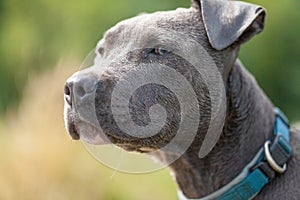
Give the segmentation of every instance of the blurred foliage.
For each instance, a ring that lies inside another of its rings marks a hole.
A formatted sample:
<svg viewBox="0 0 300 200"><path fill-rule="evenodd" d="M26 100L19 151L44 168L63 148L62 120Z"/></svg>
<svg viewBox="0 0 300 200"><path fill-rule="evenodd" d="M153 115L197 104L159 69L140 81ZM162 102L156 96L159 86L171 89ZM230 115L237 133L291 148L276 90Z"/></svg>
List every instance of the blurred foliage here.
<svg viewBox="0 0 300 200"><path fill-rule="evenodd" d="M271 99L275 105L281 108L288 116L293 121L300 119L300 37L300 13L297 11L300 6L300 1L295 0L279 1L261 1L257 0L252 2L263 5L267 10L267 14L265 28L263 32L252 40L243 46L240 54L240 58L248 69L254 74L260 85Z"/></svg>

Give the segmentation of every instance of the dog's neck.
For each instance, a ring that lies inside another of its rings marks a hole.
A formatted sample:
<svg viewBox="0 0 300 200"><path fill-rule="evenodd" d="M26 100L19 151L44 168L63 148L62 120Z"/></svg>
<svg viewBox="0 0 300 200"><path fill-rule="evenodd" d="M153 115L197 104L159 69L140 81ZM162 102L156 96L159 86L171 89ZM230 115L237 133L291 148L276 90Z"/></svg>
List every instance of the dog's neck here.
<svg viewBox="0 0 300 200"><path fill-rule="evenodd" d="M227 85L228 110L223 132L217 144L207 157L201 159L197 156L199 148L191 148L179 159L170 166L173 173L180 188L187 198L200 198L212 193L228 183L238 175L242 170L252 159L263 145L266 139L270 137L273 131L274 122L273 105L263 92L259 87L253 77L247 72L239 61L236 61L234 66L230 74Z"/></svg>

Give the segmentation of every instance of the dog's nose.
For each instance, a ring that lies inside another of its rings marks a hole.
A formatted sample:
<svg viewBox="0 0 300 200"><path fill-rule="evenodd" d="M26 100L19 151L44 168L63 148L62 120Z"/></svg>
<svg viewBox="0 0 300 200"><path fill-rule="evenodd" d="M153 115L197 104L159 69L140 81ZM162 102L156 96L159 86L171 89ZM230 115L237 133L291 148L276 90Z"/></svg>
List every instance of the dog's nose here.
<svg viewBox="0 0 300 200"><path fill-rule="evenodd" d="M76 73L68 79L65 85L64 90L64 94L66 102L71 106L74 104L74 101L80 101L86 96L88 96L94 92L96 88L97 80L96 76L94 74L88 73L83 74L79 73Z"/></svg>

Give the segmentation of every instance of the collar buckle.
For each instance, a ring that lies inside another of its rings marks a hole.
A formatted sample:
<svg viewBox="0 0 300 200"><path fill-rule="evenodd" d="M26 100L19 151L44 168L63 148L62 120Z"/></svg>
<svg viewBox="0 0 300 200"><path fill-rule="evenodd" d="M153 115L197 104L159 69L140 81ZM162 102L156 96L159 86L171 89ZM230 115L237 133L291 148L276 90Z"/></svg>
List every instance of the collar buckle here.
<svg viewBox="0 0 300 200"><path fill-rule="evenodd" d="M279 166L273 158L270 152L269 147L270 143L271 143L270 141L266 141L264 145L264 149L265 157L268 163L271 167L274 170L279 173L284 173L286 170L286 163L282 166L284 167Z"/></svg>

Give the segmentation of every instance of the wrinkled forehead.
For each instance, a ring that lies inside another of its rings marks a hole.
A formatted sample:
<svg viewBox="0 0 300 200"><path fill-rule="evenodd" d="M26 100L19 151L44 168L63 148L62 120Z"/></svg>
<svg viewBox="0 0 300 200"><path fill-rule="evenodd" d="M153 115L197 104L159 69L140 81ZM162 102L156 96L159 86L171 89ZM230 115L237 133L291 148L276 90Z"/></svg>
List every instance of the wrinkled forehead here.
<svg viewBox="0 0 300 200"><path fill-rule="evenodd" d="M104 47L108 49L116 47L124 48L125 45L132 44L137 48L139 47L152 46L155 42L160 41L171 39L170 31L175 30L178 32L183 32L190 33L192 28L193 24L188 24L192 21L187 19L192 17L192 12L191 8L189 9L180 8L173 11L169 11L157 12L150 14L144 14L128 19L124 20L120 22L110 29L105 33L103 39L98 42L97 48ZM190 28L186 27L189 26Z"/></svg>

